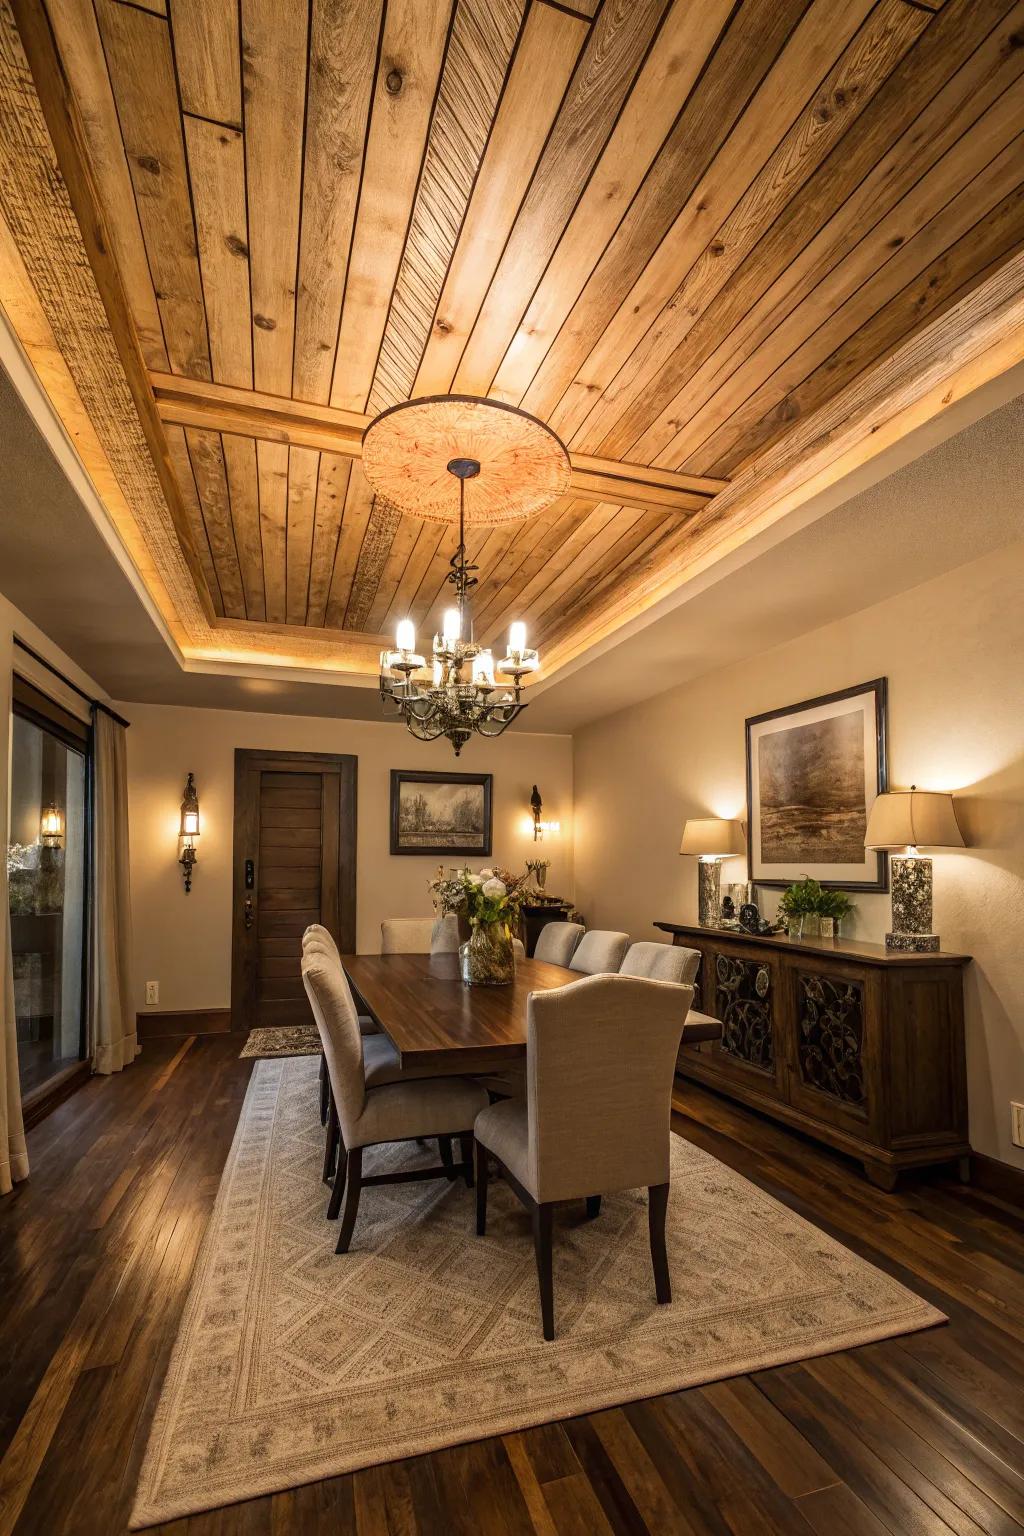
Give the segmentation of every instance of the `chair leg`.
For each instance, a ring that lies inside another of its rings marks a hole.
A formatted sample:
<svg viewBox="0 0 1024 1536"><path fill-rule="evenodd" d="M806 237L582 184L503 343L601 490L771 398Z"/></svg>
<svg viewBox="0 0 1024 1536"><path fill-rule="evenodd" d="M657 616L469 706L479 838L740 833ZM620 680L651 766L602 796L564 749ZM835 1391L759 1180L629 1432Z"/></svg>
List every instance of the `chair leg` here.
<svg viewBox="0 0 1024 1536"><path fill-rule="evenodd" d="M332 1189L327 1211L327 1218L332 1221L337 1219L346 1185L348 1155L340 1147Z"/></svg>
<svg viewBox="0 0 1024 1536"><path fill-rule="evenodd" d="M535 1205L532 1212L536 1262L541 1305L543 1336L546 1341L554 1340L552 1252L553 1218L553 1203L548 1202Z"/></svg>
<svg viewBox="0 0 1024 1536"><path fill-rule="evenodd" d="M333 1098L333 1094L329 1094L329 1101L323 1171L323 1180L326 1184L331 1182L340 1130L337 1111Z"/></svg>
<svg viewBox="0 0 1024 1536"><path fill-rule="evenodd" d="M459 1136L465 1183L468 1188L473 1188L473 1154L474 1138L470 1132Z"/></svg>
<svg viewBox="0 0 1024 1536"><path fill-rule="evenodd" d="M455 1180L455 1172L451 1136L439 1136L438 1143L441 1161L448 1173L448 1179Z"/></svg>
<svg viewBox="0 0 1024 1536"><path fill-rule="evenodd" d="M345 1196L345 1207L335 1252L339 1254L348 1252L351 1239L357 1217L362 1183L362 1157L363 1149L359 1147L347 1152L347 1178Z"/></svg>
<svg viewBox="0 0 1024 1536"><path fill-rule="evenodd" d="M601 1207L601 1195L586 1197L586 1213L588 1219L594 1219L599 1215Z"/></svg>
<svg viewBox="0 0 1024 1536"><path fill-rule="evenodd" d="M657 1301L662 1304L671 1302L671 1286L665 1234L669 1187L667 1182L660 1185L649 1187L649 1226L651 1251Z"/></svg>
<svg viewBox="0 0 1024 1536"><path fill-rule="evenodd" d="M329 1111L330 1095L330 1088L325 1058L321 1056L319 1079L320 1111L321 1124L326 1125Z"/></svg>
<svg viewBox="0 0 1024 1536"><path fill-rule="evenodd" d="M476 1182L476 1232L479 1237L485 1235L487 1206L488 1182L488 1155L485 1147L477 1140L475 1144Z"/></svg>

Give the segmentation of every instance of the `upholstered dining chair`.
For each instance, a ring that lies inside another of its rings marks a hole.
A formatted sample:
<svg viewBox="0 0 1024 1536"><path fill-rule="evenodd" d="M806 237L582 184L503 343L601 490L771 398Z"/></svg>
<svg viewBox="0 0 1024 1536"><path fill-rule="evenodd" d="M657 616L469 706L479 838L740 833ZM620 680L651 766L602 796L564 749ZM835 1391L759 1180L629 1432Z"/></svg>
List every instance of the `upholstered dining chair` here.
<svg viewBox="0 0 1024 1536"><path fill-rule="evenodd" d="M579 923L563 921L547 923L539 933L534 952L534 959L568 968L577 945L585 932L584 926Z"/></svg>
<svg viewBox="0 0 1024 1536"><path fill-rule="evenodd" d="M315 923L307 926L302 935L302 951L304 956L317 949L340 968L341 964L340 952L334 938L323 924ZM328 1123L330 1096L325 1061L321 1058L319 1081L320 1115L322 1126ZM373 1035L383 1039L376 1021L367 1014L358 1014L361 1034L368 1036Z"/></svg>
<svg viewBox="0 0 1024 1536"><path fill-rule="evenodd" d="M631 944L620 967L620 974L692 985L695 980L701 957L699 951L666 943L645 941Z"/></svg>
<svg viewBox="0 0 1024 1536"><path fill-rule="evenodd" d="M589 975L614 973L618 972L629 945L629 937L626 933L594 929L584 933L568 962L569 969Z"/></svg>
<svg viewBox="0 0 1024 1536"><path fill-rule="evenodd" d="M434 919L391 918L381 921L381 953L385 955L405 953L416 954L425 954L430 952L434 923Z"/></svg>
<svg viewBox="0 0 1024 1536"><path fill-rule="evenodd" d="M363 1150L370 1145L458 1136L462 1154L461 1172L472 1185L472 1127L475 1117L487 1103L486 1091L466 1078L454 1077L402 1081L368 1088L363 1066L363 1046L351 993L341 968L332 965L321 952L303 959L303 981L321 1037L339 1126L338 1158L328 1210L329 1220L337 1218L344 1195L345 1207L335 1252L348 1252L364 1186L449 1177L452 1170L443 1162L439 1167L363 1176Z"/></svg>
<svg viewBox="0 0 1024 1536"><path fill-rule="evenodd" d="M476 1117L477 1233L485 1234L489 1153L499 1162L512 1189L532 1213L544 1339L554 1338L552 1266L553 1213L556 1203L585 1199L589 1216L599 1214L601 1195L644 1186L648 1191L649 1233L657 1301L664 1304L672 1299L665 1231L669 1187L671 1099L676 1058L693 992L693 987L636 977L598 975L529 997L527 1011L526 1095L492 1104Z"/></svg>

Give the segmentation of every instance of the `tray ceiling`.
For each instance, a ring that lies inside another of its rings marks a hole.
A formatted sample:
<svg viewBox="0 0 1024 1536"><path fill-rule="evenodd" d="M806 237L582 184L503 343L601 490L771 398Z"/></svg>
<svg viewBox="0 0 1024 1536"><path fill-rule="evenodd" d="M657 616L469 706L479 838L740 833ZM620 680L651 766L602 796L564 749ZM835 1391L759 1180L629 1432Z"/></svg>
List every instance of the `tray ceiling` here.
<svg viewBox="0 0 1024 1536"><path fill-rule="evenodd" d="M478 635L490 642L516 616L559 662L624 623L709 553L742 539L767 508L762 495L858 419L867 435L914 401L909 384L972 340L975 352L1012 332L1024 228L1024 7L1001 0L700 0L531 0L14 0L4 24L5 95L22 120L0 194L0 297L66 423L72 392L97 442L79 451L185 653L301 661L372 672L380 637L408 613L422 630L436 622L455 531L375 501L360 467L360 432L377 412L410 398L451 392L490 396L536 414L564 440L573 462L569 490L537 517L472 530ZM46 184L48 154L64 184Z"/></svg>

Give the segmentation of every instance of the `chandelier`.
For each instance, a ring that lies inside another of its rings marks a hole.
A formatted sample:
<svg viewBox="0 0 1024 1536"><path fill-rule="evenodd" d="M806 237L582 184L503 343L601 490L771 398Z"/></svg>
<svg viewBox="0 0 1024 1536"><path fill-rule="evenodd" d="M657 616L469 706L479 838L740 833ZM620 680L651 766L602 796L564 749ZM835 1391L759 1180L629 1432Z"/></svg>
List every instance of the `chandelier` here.
<svg viewBox="0 0 1024 1536"><path fill-rule="evenodd" d="M548 428L526 413L492 400L452 396L403 403L386 411L367 427L363 442L363 469L376 494L399 510L428 520L452 521L457 497L458 542L446 580L453 590L454 605L445 610L440 633L433 636L430 660L417 652L414 622L407 617L398 622L395 648L381 651L379 687L383 703L403 718L409 731L419 740L449 739L457 757L471 736L499 737L526 707L522 680L539 667L538 652L527 647L525 623L511 623L506 655L499 660L475 639L471 606L477 567L468 562L465 538L467 520L489 524L529 516L551 504L568 486L569 464L566 449ZM468 515L466 494L469 481L477 481L480 490Z"/></svg>
<svg viewBox="0 0 1024 1536"><path fill-rule="evenodd" d="M465 540L465 482L479 475L480 463L474 458L454 458L445 467L459 481L459 542L446 579L453 587L457 606L446 609L441 632L432 639L432 677L416 677L425 667L425 658L415 652L415 629L410 618L398 622L395 649L381 652L380 688L382 699L404 717L408 730L421 741L446 737L452 744L456 757L472 735L499 737L526 706L522 696L522 678L539 667L538 651L526 648L526 626L519 621L510 626L507 655L496 665L492 651L474 642L469 593L477 583L474 566L467 563ZM511 688L496 680L496 672L511 679Z"/></svg>

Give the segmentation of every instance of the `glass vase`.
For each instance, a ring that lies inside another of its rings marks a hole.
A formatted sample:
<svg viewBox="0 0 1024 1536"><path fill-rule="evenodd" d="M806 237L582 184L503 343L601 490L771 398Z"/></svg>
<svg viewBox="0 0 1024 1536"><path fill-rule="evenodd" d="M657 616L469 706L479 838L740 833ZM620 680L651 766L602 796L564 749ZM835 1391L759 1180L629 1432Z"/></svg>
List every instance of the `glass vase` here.
<svg viewBox="0 0 1024 1536"><path fill-rule="evenodd" d="M459 949L461 977L464 983L470 986L494 986L512 984L515 973L515 957L510 927L505 921L491 924L475 924L469 938Z"/></svg>

